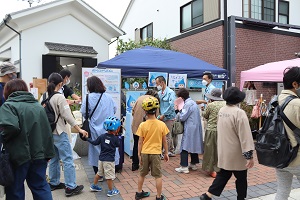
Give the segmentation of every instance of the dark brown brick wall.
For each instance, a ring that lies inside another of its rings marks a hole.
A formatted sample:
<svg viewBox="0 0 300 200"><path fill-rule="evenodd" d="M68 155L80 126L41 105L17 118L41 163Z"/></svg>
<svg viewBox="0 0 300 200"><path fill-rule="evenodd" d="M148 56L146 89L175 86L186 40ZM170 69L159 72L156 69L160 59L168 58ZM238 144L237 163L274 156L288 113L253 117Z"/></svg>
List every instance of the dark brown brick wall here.
<svg viewBox="0 0 300 200"><path fill-rule="evenodd" d="M207 62L215 65L219 67L223 67L223 51L224 53L223 46L223 26L219 26L214 28L180 39L172 42L171 41L172 48L180 52L186 53L196 57L203 60Z"/></svg>
<svg viewBox="0 0 300 200"><path fill-rule="evenodd" d="M273 62L283 60L297 58L294 56L295 52L300 52L300 37L291 36L272 33L256 30L245 29L241 28L237 28L236 31L236 85L239 86L240 82L240 72L246 70L250 69L269 62ZM257 95L264 94L264 99L269 101L272 95L276 94L277 86L263 86L262 82L258 82L254 84L258 90ZM270 74L272 71L270 68Z"/></svg>

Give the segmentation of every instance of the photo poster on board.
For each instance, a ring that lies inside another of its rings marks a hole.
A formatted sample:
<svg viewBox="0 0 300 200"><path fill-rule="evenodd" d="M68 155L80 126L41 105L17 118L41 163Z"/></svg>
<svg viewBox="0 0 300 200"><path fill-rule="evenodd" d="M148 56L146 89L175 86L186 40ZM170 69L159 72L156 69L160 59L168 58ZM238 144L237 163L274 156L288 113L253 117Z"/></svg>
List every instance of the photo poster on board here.
<svg viewBox="0 0 300 200"><path fill-rule="evenodd" d="M165 79L167 84L168 78L168 73L164 72L149 72L148 81L148 87L156 87L156 81L155 79L159 76L163 76Z"/></svg>
<svg viewBox="0 0 300 200"><path fill-rule="evenodd" d="M115 116L120 119L121 113L120 104L121 106L121 69L114 69L108 68L104 69L92 68L82 68L82 96L83 100L86 96L87 92L87 79L92 76L96 76L100 78L106 88L106 92L110 94L115 102L117 107L117 110Z"/></svg>
<svg viewBox="0 0 300 200"><path fill-rule="evenodd" d="M169 76L168 87L173 88L186 88L187 86L187 74L169 74Z"/></svg>
<svg viewBox="0 0 300 200"><path fill-rule="evenodd" d="M146 91L126 91L126 115L125 126L126 132L125 130L124 145L124 150L127 155L132 156L133 147L134 141L131 126L133 118L132 115L132 109L134 105L138 98L146 93Z"/></svg>

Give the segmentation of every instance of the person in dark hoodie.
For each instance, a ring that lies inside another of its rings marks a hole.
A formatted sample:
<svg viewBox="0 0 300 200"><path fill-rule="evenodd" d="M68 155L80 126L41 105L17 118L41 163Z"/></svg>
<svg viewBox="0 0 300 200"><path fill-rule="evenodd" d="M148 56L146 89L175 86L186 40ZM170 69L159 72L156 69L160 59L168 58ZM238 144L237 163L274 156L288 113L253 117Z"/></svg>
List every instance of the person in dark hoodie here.
<svg viewBox="0 0 300 200"><path fill-rule="evenodd" d="M4 97L6 100L0 109L0 125L3 129L1 136L3 139L3 145L5 149L9 154L14 172L14 182L11 186L5 187L6 199L22 200L25 199L24 181L26 181L32 193L34 199L52 200L51 190L45 176L47 165L47 160L53 158L55 154L52 133L45 110L29 91L26 83L20 79L15 79L6 83L4 89Z"/></svg>

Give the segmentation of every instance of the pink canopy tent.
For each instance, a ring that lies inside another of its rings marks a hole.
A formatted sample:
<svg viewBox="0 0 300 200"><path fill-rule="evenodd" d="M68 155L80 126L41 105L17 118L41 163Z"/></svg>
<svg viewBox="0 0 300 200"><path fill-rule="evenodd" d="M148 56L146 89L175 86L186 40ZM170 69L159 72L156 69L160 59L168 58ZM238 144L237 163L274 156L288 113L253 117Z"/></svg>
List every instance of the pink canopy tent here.
<svg viewBox="0 0 300 200"><path fill-rule="evenodd" d="M283 80L283 72L285 68L293 66L297 66L300 67L300 58L295 58L297 59L286 60L275 62L268 63L251 69L250 70L242 71L241 74L240 89L242 90L245 81L251 81L272 82L282 82Z"/></svg>

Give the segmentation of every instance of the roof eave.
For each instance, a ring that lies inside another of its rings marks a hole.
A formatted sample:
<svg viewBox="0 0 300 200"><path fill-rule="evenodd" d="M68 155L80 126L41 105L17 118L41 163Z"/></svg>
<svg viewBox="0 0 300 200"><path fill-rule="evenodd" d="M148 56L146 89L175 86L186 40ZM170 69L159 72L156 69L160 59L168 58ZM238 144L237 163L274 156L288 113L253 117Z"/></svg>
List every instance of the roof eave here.
<svg viewBox="0 0 300 200"><path fill-rule="evenodd" d="M125 12L119 25L119 27L122 27L125 20L134 2L134 0L131 0Z"/></svg>
<svg viewBox="0 0 300 200"><path fill-rule="evenodd" d="M5 23L5 22L8 23L12 18L10 14L6 14L5 18L3 20L0 24L0 30L1 30L6 26Z"/></svg>

